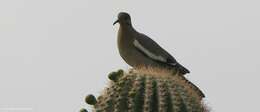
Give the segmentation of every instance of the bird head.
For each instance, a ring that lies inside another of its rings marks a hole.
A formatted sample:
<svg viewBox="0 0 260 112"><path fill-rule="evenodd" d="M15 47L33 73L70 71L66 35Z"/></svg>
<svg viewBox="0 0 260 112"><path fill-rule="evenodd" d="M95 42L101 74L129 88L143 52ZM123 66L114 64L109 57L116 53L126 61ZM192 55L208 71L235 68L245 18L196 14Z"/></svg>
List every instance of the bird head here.
<svg viewBox="0 0 260 112"><path fill-rule="evenodd" d="M124 25L131 26L131 18L129 14L125 12L120 12L118 15L118 19L112 24L115 25L117 23L121 24L119 25L123 25L126 26Z"/></svg>

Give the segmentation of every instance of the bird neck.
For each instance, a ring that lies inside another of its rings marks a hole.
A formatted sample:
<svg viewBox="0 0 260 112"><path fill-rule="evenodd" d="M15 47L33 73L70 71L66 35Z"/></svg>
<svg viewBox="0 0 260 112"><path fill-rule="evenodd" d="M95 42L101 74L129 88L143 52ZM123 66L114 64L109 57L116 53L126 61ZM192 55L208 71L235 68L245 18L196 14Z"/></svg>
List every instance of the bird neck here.
<svg viewBox="0 0 260 112"><path fill-rule="evenodd" d="M119 33L120 32L124 34L131 34L137 31L131 26L133 25L120 25L119 29Z"/></svg>
<svg viewBox="0 0 260 112"><path fill-rule="evenodd" d="M128 43L134 40L133 36L134 38L135 36L133 35L136 35L136 30L132 27L128 27L122 26L120 25L118 33L118 42L119 46L127 46L129 45L125 43Z"/></svg>

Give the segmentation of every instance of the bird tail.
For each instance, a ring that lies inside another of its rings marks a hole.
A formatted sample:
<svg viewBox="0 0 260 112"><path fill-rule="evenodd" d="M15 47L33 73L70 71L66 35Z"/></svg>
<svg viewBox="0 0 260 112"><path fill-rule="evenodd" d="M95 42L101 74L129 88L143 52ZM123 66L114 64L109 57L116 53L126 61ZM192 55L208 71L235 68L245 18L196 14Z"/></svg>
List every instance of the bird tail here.
<svg viewBox="0 0 260 112"><path fill-rule="evenodd" d="M180 73L183 74L190 73L190 71L180 64L178 62L178 65L177 65Z"/></svg>

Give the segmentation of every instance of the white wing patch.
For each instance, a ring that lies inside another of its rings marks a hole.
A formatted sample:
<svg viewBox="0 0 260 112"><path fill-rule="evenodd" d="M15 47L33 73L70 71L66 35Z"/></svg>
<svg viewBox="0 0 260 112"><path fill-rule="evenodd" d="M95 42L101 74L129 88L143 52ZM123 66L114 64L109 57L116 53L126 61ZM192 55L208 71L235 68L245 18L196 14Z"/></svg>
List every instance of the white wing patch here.
<svg viewBox="0 0 260 112"><path fill-rule="evenodd" d="M153 59L158 60L164 62L168 61L167 60L161 56L159 56L155 54L154 54L147 49L142 46L138 41L139 40L134 40L134 46L141 50L142 51L148 56Z"/></svg>

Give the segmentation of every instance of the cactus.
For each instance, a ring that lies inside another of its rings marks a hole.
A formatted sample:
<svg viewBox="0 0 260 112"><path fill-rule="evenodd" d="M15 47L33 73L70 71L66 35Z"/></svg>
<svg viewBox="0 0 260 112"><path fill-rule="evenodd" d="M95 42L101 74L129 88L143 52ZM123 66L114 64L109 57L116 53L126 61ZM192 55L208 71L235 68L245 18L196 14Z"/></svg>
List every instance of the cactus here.
<svg viewBox="0 0 260 112"><path fill-rule="evenodd" d="M122 70L115 72L110 73L108 77L111 81L109 86L104 91L97 99L97 101L93 95L88 95L85 100L88 104L93 105L95 112L206 112L207 110L203 104L201 99L205 96L197 87L187 80L184 76L178 75L178 73L173 73L168 70L164 70L155 68L139 68L141 69L132 70L125 74Z"/></svg>
<svg viewBox="0 0 260 112"><path fill-rule="evenodd" d="M82 108L79 112L88 112L86 109Z"/></svg>

